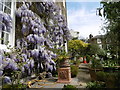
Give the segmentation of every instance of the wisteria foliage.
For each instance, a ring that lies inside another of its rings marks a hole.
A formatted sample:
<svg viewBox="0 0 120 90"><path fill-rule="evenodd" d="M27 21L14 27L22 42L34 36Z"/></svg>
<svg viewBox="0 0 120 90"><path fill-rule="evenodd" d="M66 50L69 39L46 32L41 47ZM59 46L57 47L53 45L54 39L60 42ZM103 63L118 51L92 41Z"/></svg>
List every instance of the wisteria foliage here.
<svg viewBox="0 0 120 90"><path fill-rule="evenodd" d="M18 39L17 42L17 47L16 51L19 50L17 55L14 54L16 53L5 56L1 54L0 57L0 62L2 62L0 65L0 75L3 75L5 70L10 69L14 71L17 70L19 70L30 75L34 70L42 70L51 71L56 70L56 65L53 59L56 58L57 55L50 50L52 49L59 48L63 46L65 40L69 39L69 32L67 27L66 22L63 16L59 14L60 10L54 2L40 2L35 4L37 7L38 14L31 10L30 9L32 3L26 2L28 3L23 2L23 4L17 9L16 13L16 17L21 19L20 24L21 22L22 26L21 31L23 35L23 38ZM5 25L7 25L6 22ZM28 48L31 47L33 48ZM44 18L43 16L44 14Z"/></svg>

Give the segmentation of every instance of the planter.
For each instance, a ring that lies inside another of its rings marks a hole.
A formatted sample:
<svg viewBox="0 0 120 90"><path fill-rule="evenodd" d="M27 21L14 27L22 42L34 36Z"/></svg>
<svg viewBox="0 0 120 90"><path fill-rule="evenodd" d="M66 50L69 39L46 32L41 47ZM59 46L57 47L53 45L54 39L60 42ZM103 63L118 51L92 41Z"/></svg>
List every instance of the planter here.
<svg viewBox="0 0 120 90"><path fill-rule="evenodd" d="M104 72L112 72L112 67L103 67Z"/></svg>
<svg viewBox="0 0 120 90"><path fill-rule="evenodd" d="M97 69L89 68L89 71L91 78L92 81L96 81L97 79L97 77L96 72L101 71L103 70L101 69Z"/></svg>
<svg viewBox="0 0 120 90"><path fill-rule="evenodd" d="M58 81L56 82L61 83L70 83L71 81L71 71L70 67L66 67L62 68L59 68L58 73Z"/></svg>
<svg viewBox="0 0 120 90"><path fill-rule="evenodd" d="M60 62L60 68L58 70L58 81L56 82L61 83L70 83L71 81L71 71L69 62L69 58L65 58L61 61L63 62Z"/></svg>
<svg viewBox="0 0 120 90"><path fill-rule="evenodd" d="M69 60L69 58L65 58L61 63L60 61L60 68L66 67L70 67Z"/></svg>
<svg viewBox="0 0 120 90"><path fill-rule="evenodd" d="M120 70L120 66L116 66L112 67L103 67L104 72L119 72Z"/></svg>

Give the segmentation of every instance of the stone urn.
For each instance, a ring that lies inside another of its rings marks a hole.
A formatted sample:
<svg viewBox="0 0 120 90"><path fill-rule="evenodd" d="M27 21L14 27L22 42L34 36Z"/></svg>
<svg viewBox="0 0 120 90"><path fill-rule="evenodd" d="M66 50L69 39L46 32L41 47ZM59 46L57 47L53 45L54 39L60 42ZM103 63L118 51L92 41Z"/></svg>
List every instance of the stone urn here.
<svg viewBox="0 0 120 90"><path fill-rule="evenodd" d="M61 83L70 83L71 81L71 73L69 61L69 58L64 58L64 59L60 64L60 68L58 70L58 81L56 82Z"/></svg>

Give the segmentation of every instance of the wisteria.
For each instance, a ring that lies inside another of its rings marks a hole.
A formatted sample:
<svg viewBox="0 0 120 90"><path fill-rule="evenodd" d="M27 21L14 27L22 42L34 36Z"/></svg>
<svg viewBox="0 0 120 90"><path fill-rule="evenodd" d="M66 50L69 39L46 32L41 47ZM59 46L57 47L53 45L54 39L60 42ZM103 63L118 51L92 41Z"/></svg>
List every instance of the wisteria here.
<svg viewBox="0 0 120 90"><path fill-rule="evenodd" d="M10 32L10 31L12 27L12 19L10 15L2 12L1 10L0 12L0 30L2 30Z"/></svg>
<svg viewBox="0 0 120 90"><path fill-rule="evenodd" d="M37 13L32 10L31 7L32 3L28 2L23 2L21 6L17 8L16 15L16 22L18 18L20 21L21 28L17 28L21 30L22 38L17 38L16 43L17 47L10 53L7 55L5 55L6 52L1 53L0 56L0 76L4 75L6 71L6 70L10 70L14 72L17 71L21 71L23 75L24 74L31 75L32 73L37 71L37 73L38 73L43 70L51 72L55 70L56 70L56 64L54 61L54 60L57 56L58 55L53 52L56 48L61 50L64 44L64 41L69 39L69 31L67 27L66 22L63 16L61 15L60 14L60 10L54 2L41 2L33 4L36 6ZM4 21L0 25L4 26L4 29L2 30L10 30L11 27L12 29L11 22L12 20L9 15L5 14L2 14L0 11L0 21ZM10 79L7 75L6 77L5 80L6 84L7 82L11 82L11 77Z"/></svg>
<svg viewBox="0 0 120 90"><path fill-rule="evenodd" d="M3 82L3 83L7 83L7 84L11 83L11 81L10 77L6 76L5 75Z"/></svg>
<svg viewBox="0 0 120 90"><path fill-rule="evenodd" d="M20 17L21 18L22 28L22 30L21 28L23 34L27 36L26 38L27 42L32 43L35 45L37 45L36 48L34 45L34 49L35 48L37 49L30 50L31 54L31 55L34 59L37 63L38 61L37 67L42 69L43 64L45 64L47 72L50 67L52 72L53 68L52 70L53 67L55 69L54 65L55 65L54 61L52 59L56 57L54 56L54 57L50 55L54 55L51 53L47 53L49 52L49 49L46 48L46 44L49 48L54 48L54 43L55 43L59 42L57 41L54 42L51 38L50 34L48 34L53 32L55 33L55 31L50 31L52 30L51 27L49 31L45 26L43 21L42 23L42 18L41 18L35 14L30 10L29 9L25 3L22 3L24 4L20 7L19 7L17 12L16 13L17 17ZM43 13L43 10L42 13L40 12L38 13L42 14L44 13L45 14L47 9L47 11L51 9L48 7L50 3L53 7L56 5L53 3L51 3L45 2L47 3L43 2L45 3L39 3L40 5L44 4L44 9L46 9ZM62 39L57 39L58 37L58 35L63 34L63 31L59 32L59 29L56 33L57 34L56 38L55 36L51 36L53 37L57 40L61 40ZM30 34L27 35L26 32L32 32L34 33ZM51 15L54 16L55 16L53 12L51 12ZM54 12L56 9L57 8L53 8L52 9ZM58 22L61 22L60 18L59 17ZM44 47L44 50L41 49ZM52 63L53 65L50 64Z"/></svg>

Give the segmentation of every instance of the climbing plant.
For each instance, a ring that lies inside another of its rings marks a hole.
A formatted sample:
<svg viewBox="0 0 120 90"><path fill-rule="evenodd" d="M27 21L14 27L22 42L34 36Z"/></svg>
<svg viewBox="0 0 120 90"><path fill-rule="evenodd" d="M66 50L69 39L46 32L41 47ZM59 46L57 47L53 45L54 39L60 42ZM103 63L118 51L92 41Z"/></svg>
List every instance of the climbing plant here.
<svg viewBox="0 0 120 90"><path fill-rule="evenodd" d="M28 2L22 1L24 2L19 2L17 3L16 18L16 47L11 49L12 51L8 53L4 52L0 56L1 65L3 65L5 66L1 68L1 75L6 75L10 76L12 77L11 73L8 72L7 71L9 68L9 71L18 71L22 72L22 74L30 75L33 73L39 73L43 71L48 71L53 72L51 71L56 70L55 63L53 59L56 58L57 54L56 55L55 49L59 49L63 50L64 42L64 41L69 39L69 30L68 30L66 22L63 16L61 15L60 14L60 10L54 2ZM8 78L7 76L7 78L9 82L11 78Z"/></svg>

